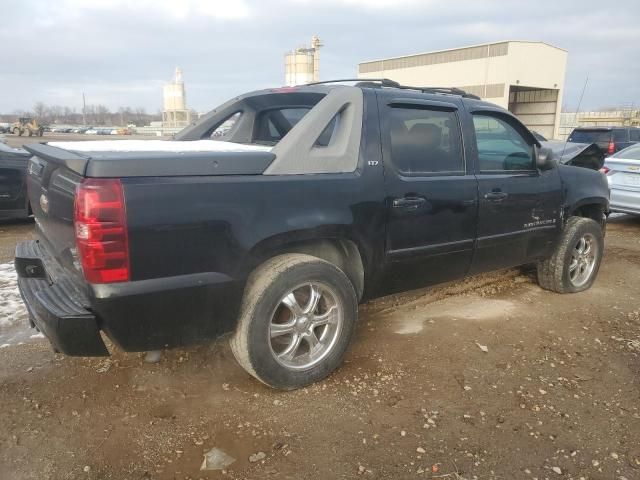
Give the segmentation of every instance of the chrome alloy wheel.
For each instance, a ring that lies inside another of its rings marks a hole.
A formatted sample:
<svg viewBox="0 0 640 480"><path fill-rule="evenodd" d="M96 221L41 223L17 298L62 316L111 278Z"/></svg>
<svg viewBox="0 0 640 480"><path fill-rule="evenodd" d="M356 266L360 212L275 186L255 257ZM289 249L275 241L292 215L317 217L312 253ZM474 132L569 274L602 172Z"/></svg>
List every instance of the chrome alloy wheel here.
<svg viewBox="0 0 640 480"><path fill-rule="evenodd" d="M594 236L589 233L585 233L579 240L573 249L569 267L569 279L575 287L580 287L587 283L591 277L595 267L598 254L598 244Z"/></svg>
<svg viewBox="0 0 640 480"><path fill-rule="evenodd" d="M342 305L338 301L338 296L332 288L325 284L318 282L311 282L297 287L286 294L280 301L272 315L269 326L269 339L271 351L277 362L287 368L295 370L306 370L321 362L333 349L340 335L343 325L344 313Z"/></svg>

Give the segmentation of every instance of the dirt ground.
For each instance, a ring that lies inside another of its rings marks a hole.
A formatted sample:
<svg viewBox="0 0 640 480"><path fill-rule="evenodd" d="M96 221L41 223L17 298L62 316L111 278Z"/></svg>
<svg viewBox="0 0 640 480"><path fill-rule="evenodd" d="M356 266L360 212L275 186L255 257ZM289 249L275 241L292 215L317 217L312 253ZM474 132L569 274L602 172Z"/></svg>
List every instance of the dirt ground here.
<svg viewBox="0 0 640 480"><path fill-rule="evenodd" d="M251 378L237 365L226 342L163 353L160 364L143 363L143 355L117 352L109 359L68 358L52 353L46 341L38 338L0 348L0 478L9 480L114 479L368 479L640 479L640 218L621 216L610 221L603 264L595 287L578 295L558 295L539 289L531 272L516 270L480 276L460 282L377 300L361 307L359 328L343 367L320 384L294 392L273 391ZM237 460L223 472L199 471L204 454L215 446ZM1 262L10 260L4 253L20 237L29 237L29 223L0 227ZM265 457L251 463L249 456L262 452Z"/></svg>

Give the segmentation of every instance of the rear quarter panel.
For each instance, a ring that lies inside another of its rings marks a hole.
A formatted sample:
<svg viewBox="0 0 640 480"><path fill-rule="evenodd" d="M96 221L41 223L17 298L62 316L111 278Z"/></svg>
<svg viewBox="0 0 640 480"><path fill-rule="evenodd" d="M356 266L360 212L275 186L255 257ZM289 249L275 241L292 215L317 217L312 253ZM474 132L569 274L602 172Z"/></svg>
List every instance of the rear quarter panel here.
<svg viewBox="0 0 640 480"><path fill-rule="evenodd" d="M350 174L294 175L272 176L151 178L124 180L130 238L132 280L138 280L203 272L218 272L243 280L252 266L252 256L260 251L307 239L334 238L350 238L365 251L372 251L372 239L384 239L384 222L383 193L372 185L376 176L358 172Z"/></svg>

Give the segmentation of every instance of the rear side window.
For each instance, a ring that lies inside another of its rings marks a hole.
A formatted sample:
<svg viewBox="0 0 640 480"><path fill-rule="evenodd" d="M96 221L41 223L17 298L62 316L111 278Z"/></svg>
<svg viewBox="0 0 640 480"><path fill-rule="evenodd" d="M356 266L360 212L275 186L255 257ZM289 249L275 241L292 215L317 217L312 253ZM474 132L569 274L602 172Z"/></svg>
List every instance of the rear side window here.
<svg viewBox="0 0 640 480"><path fill-rule="evenodd" d="M236 126L242 115L242 112L236 112L231 115L226 119L217 127L210 133L210 138L214 140L221 140Z"/></svg>
<svg viewBox="0 0 640 480"><path fill-rule="evenodd" d="M390 133L392 162L396 169L405 175L425 175L449 172L454 173L463 173L464 169L459 123L456 112L422 108L391 107L390 112Z"/></svg>
<svg viewBox="0 0 640 480"><path fill-rule="evenodd" d="M483 114L474 114L473 120L476 137L480 171L486 172L505 171L526 171L534 169L534 148L511 124L501 118Z"/></svg>
<svg viewBox="0 0 640 480"><path fill-rule="evenodd" d="M628 137L627 132L629 132L625 129L617 129L613 131L613 141L616 142L628 142Z"/></svg>
<svg viewBox="0 0 640 480"><path fill-rule="evenodd" d="M610 141L612 134L610 130L574 130L571 134L568 140L569 142L578 143L606 143Z"/></svg>
<svg viewBox="0 0 640 480"><path fill-rule="evenodd" d="M633 128L629 130L629 133L630 141L635 142L640 142L640 129L636 128Z"/></svg>
<svg viewBox="0 0 640 480"><path fill-rule="evenodd" d="M253 143L270 145L274 145L280 141L309 111L311 107L304 107L300 108L292 108L272 109L261 112L257 117L254 130Z"/></svg>

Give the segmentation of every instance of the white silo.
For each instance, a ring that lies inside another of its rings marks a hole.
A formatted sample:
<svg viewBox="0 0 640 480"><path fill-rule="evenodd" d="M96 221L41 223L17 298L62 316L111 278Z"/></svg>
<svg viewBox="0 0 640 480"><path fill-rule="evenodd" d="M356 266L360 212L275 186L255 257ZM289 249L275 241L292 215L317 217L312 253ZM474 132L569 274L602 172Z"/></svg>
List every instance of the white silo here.
<svg viewBox="0 0 640 480"><path fill-rule="evenodd" d="M190 122L190 112L187 108L186 103L186 95L182 72L180 68L176 66L174 80L170 83L164 85L163 90L164 107L163 112L163 126L171 128L187 126Z"/></svg>
<svg viewBox="0 0 640 480"><path fill-rule="evenodd" d="M304 84L319 80L319 50L323 45L317 36L312 36L311 47L301 47L285 54L285 85L292 86Z"/></svg>

